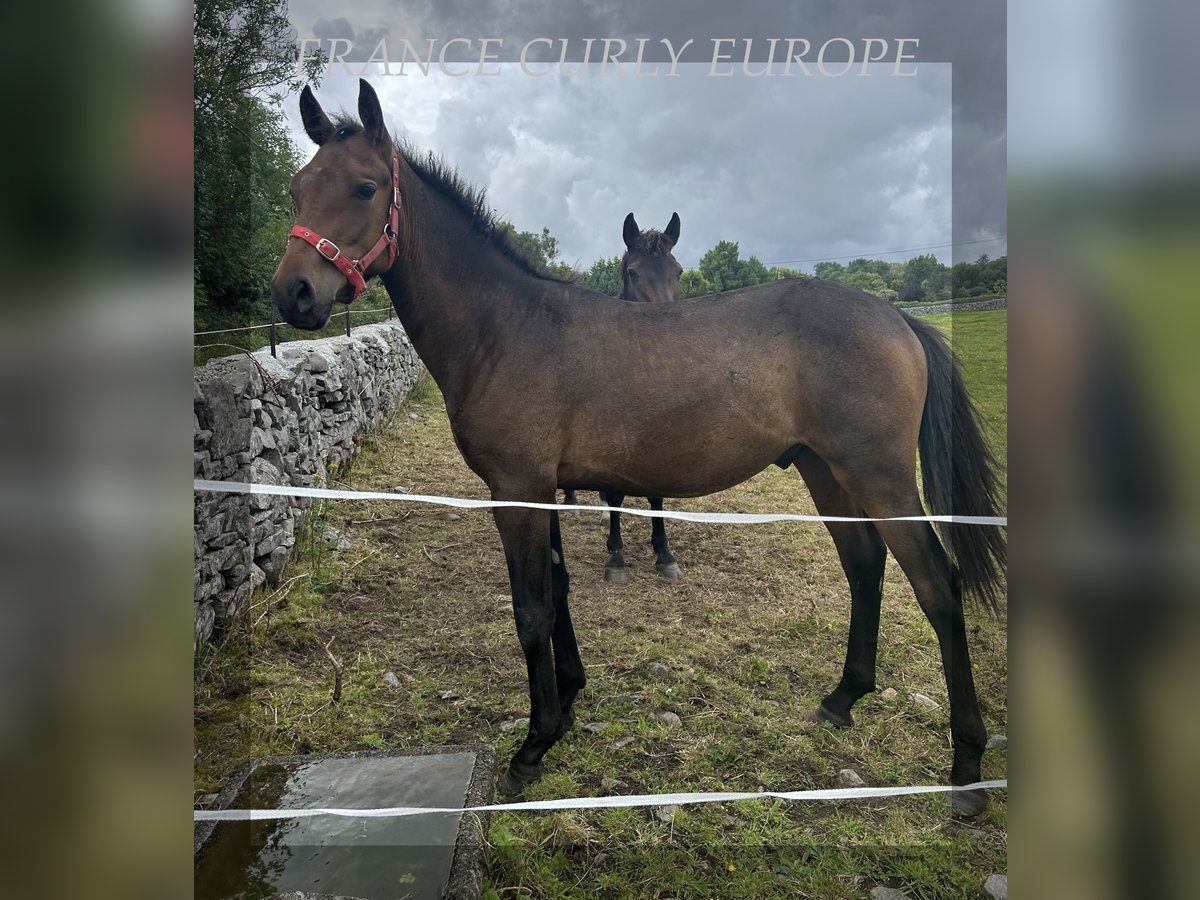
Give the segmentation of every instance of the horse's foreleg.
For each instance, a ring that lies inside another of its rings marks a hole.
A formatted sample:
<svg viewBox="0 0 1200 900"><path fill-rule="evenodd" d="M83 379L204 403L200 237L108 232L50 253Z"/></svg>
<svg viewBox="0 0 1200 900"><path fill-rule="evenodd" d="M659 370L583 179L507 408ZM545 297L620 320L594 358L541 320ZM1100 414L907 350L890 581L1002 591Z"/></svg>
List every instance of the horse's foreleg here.
<svg viewBox="0 0 1200 900"><path fill-rule="evenodd" d="M846 655L842 677L838 685L823 701L813 716L815 720L845 727L853 724L851 708L862 697L875 689L877 647L886 546L872 523L827 522L826 526L835 544L851 592L851 616ZM834 477L827 465L810 450L804 450L793 463L805 480L819 513L828 516L860 517L862 513Z"/></svg>
<svg viewBox="0 0 1200 900"><path fill-rule="evenodd" d="M554 613L554 626L552 634L556 682L564 730L570 728L575 720L573 705L577 695L586 683L586 679L571 620L568 605L570 579L565 563L558 514L552 513L550 529L551 555L551 585Z"/></svg>
<svg viewBox="0 0 1200 900"><path fill-rule="evenodd" d="M623 555L623 543L620 524L620 512L613 512L610 516L610 526L607 546L610 556L605 565L604 580L609 583L618 584L628 583L629 579L628 573ZM624 495L617 493L601 492L600 496L606 505L613 507L620 507L624 500Z"/></svg>
<svg viewBox="0 0 1200 900"><path fill-rule="evenodd" d="M527 736L499 783L500 792L509 796L517 794L542 774L542 757L562 736L564 728L551 644L556 625L551 583L550 513L545 510L518 508L499 508L494 511L495 520L502 540L509 572L518 637L526 660L530 694L530 723Z"/></svg>
<svg viewBox="0 0 1200 900"><path fill-rule="evenodd" d="M682 578L683 573L669 548L665 527L665 519L656 516L652 521L652 532L651 543L656 555L656 570L661 577L670 580ZM659 512L663 510L663 498L648 498L651 509Z"/></svg>

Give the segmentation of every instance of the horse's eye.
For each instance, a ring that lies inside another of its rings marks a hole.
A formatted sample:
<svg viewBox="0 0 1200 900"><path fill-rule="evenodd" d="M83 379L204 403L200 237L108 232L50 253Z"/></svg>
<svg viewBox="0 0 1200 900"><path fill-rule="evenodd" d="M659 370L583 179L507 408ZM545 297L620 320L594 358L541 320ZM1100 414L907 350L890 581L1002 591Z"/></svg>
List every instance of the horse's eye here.
<svg viewBox="0 0 1200 900"><path fill-rule="evenodd" d="M371 199L376 194L376 187L373 185L368 183L358 187L355 192L358 197L367 200Z"/></svg>
<svg viewBox="0 0 1200 900"><path fill-rule="evenodd" d="M629 268L631 269L627 269L628 274L632 279L636 279L640 277L636 269Z"/></svg>

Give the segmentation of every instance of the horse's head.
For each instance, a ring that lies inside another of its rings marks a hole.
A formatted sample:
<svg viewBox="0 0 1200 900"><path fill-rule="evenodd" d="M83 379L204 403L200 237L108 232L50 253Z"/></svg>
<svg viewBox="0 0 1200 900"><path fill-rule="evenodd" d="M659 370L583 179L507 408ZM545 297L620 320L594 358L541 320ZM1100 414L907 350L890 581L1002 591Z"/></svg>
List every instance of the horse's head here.
<svg viewBox="0 0 1200 900"><path fill-rule="evenodd" d="M679 236L680 222L678 214L674 213L665 231L650 230L640 231L632 212L624 220L623 236L627 249L621 264L622 286L622 299L637 302L669 302L679 298L679 278L682 268L671 254Z"/></svg>
<svg viewBox="0 0 1200 900"><path fill-rule="evenodd" d="M361 123L333 123L306 86L300 96L300 108L306 133L320 147L311 161L294 175L289 189L297 209L297 221L271 284L273 302L286 322L301 329L319 329L328 322L334 302L351 303L365 287L365 279L386 271L395 260L400 209L399 171L407 165L397 154L385 126L377 95L366 81L361 81L358 108Z"/></svg>

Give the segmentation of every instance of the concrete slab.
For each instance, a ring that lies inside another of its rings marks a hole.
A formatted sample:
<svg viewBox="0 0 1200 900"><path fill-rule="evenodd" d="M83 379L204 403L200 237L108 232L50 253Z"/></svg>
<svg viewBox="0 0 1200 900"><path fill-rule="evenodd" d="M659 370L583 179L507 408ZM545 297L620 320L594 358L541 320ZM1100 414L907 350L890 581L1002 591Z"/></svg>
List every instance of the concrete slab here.
<svg viewBox="0 0 1200 900"><path fill-rule="evenodd" d="M263 900L280 897L355 900L393 900L397 897L466 900L480 896L484 816L433 814L414 818L360 819L328 816L278 821L198 823L195 832L194 897L198 900ZM240 770L216 798L213 809L410 806L457 807L486 804L491 800L496 758L489 747L454 746L441 748L255 760Z"/></svg>

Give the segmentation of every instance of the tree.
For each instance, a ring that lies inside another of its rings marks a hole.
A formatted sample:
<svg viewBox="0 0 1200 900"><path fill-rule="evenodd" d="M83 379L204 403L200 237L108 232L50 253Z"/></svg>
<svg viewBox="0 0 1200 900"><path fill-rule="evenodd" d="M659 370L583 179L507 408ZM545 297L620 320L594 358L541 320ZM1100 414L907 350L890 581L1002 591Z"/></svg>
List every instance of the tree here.
<svg viewBox="0 0 1200 900"><path fill-rule="evenodd" d="M714 292L722 292L743 286L743 267L739 258L739 247L737 243L721 240L700 259L699 272L711 286Z"/></svg>
<svg viewBox="0 0 1200 900"><path fill-rule="evenodd" d="M686 299L694 297L707 295L715 292L711 283L698 270L687 270L680 275L679 286L681 299Z"/></svg>
<svg viewBox="0 0 1200 900"><path fill-rule="evenodd" d="M831 281L840 281L845 273L845 269L840 263L829 261L817 262L814 268L814 275L818 278Z"/></svg>
<svg viewBox="0 0 1200 900"><path fill-rule="evenodd" d="M808 277L805 273L799 270L782 267L773 266L768 269L768 281L773 281L793 278Z"/></svg>
<svg viewBox="0 0 1200 900"><path fill-rule="evenodd" d="M246 319L266 316L269 279L283 247L292 215L286 187L300 160L277 104L280 91L296 91L305 80L316 80L322 62L312 59L303 72L297 70L297 49L284 0L197 0L194 9L194 199L195 203L194 266L199 320L213 315Z"/></svg>
<svg viewBox="0 0 1200 900"><path fill-rule="evenodd" d="M860 290L880 296L888 289L882 276L876 272L860 269L846 275L843 281L846 285L857 288Z"/></svg>
<svg viewBox="0 0 1200 900"><path fill-rule="evenodd" d="M741 276L742 286L760 284L770 280L768 269L757 257L752 255L749 259L742 263L742 271Z"/></svg>
<svg viewBox="0 0 1200 900"><path fill-rule="evenodd" d="M623 287L620 271L621 257L615 256L610 259L603 259L597 260L580 280L581 285L613 297L620 297Z"/></svg>

